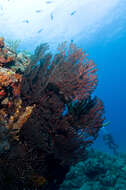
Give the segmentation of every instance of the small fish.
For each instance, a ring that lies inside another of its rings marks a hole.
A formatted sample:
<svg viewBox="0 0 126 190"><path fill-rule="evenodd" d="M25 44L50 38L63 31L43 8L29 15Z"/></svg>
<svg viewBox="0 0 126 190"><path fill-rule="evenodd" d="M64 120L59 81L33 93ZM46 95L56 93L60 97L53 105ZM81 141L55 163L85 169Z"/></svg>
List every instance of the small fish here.
<svg viewBox="0 0 126 190"><path fill-rule="evenodd" d="M42 12L42 10L37 10L34 12L38 13Z"/></svg>
<svg viewBox="0 0 126 190"><path fill-rule="evenodd" d="M40 31L39 29L37 33L39 33L43 31L43 29L40 29Z"/></svg>
<svg viewBox="0 0 126 190"><path fill-rule="evenodd" d="M46 1L46 4L51 4L53 2L51 1Z"/></svg>
<svg viewBox="0 0 126 190"><path fill-rule="evenodd" d="M29 23L29 20L24 20L23 23Z"/></svg>
<svg viewBox="0 0 126 190"><path fill-rule="evenodd" d="M51 12L50 17L52 21L54 17L53 18L53 13L52 14Z"/></svg>
<svg viewBox="0 0 126 190"><path fill-rule="evenodd" d="M101 125L104 127L108 126L111 122L109 121L106 122Z"/></svg>
<svg viewBox="0 0 126 190"><path fill-rule="evenodd" d="M72 11L70 15L73 16L76 12L77 11L73 11L73 13Z"/></svg>

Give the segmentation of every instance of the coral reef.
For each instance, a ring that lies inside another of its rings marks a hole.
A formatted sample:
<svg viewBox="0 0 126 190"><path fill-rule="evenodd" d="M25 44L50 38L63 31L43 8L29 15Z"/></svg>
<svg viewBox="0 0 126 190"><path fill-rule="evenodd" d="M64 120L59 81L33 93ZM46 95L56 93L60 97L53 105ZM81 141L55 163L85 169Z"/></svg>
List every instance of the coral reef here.
<svg viewBox="0 0 126 190"><path fill-rule="evenodd" d="M14 139L18 139L18 135L17 135L21 127L26 120L27 120L29 111L28 112L29 107L23 108L22 105L22 101L20 96L20 92L22 77L22 76L18 71L18 67L16 70L12 67L19 63L18 55L17 55L10 50L5 46L4 39L0 37L0 153L2 153L10 150L10 146L11 142L13 142ZM26 66L25 66L28 62L27 60L25 64L21 61L20 64L24 70ZM23 61L23 57L22 55L22 59Z"/></svg>
<svg viewBox="0 0 126 190"><path fill-rule="evenodd" d="M88 153L87 159L84 161L78 163L74 166L72 166L70 170L67 174L65 179L63 183L60 187L60 190L87 190L125 190L126 188L126 174L125 176L126 169L125 164L126 166L126 155L122 155L119 157L112 157L104 153L95 151L91 149Z"/></svg>
<svg viewBox="0 0 126 190"><path fill-rule="evenodd" d="M1 49L0 60L0 143L0 179L1 189L6 189L6 188L15 190L22 189L33 190L38 189L49 190L58 189L70 167L82 160L86 159L87 155L87 148L97 137L99 131L103 124L104 118L104 106L101 100L96 97L92 98L91 95L97 84L96 66L92 60L88 60L86 53L71 43L68 49L66 44L64 43L59 46L57 54L54 57L48 50L48 44L42 44L36 48L34 55L29 58L23 54L18 54L5 46L3 37L0 40Z"/></svg>

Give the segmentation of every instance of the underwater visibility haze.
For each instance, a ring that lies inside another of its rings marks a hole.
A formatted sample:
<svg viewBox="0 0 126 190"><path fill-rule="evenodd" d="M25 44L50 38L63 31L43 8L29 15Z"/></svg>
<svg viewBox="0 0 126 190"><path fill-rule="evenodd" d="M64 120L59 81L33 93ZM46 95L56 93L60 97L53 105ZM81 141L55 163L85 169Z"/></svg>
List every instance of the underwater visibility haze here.
<svg viewBox="0 0 126 190"><path fill-rule="evenodd" d="M125 82L125 67L126 53L125 47L126 41L126 0L108 0L104 1L98 0L52 0L48 1L44 0L0 0L0 189L19 190L126 190L126 152L125 148L126 144L126 131L125 127L126 123L125 112L126 103L125 98L126 87Z"/></svg>

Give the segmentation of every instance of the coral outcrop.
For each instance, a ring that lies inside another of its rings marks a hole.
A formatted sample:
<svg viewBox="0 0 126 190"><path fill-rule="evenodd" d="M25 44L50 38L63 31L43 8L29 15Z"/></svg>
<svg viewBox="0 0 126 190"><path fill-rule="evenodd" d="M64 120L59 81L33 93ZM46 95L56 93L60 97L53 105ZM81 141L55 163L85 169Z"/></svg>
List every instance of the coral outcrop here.
<svg viewBox="0 0 126 190"><path fill-rule="evenodd" d="M91 149L88 153L87 159L84 161L80 162L74 166L72 166L70 170L67 174L65 179L62 185L60 186L60 190L87 190L125 190L126 188L126 174L125 176L126 169L125 164L126 166L126 155L120 155L120 157L115 156L113 157L105 153L95 151Z"/></svg>
<svg viewBox="0 0 126 190"><path fill-rule="evenodd" d="M13 134L16 134L25 121L27 120L28 116L28 111L29 107L23 108L22 107L22 101L20 95L21 84L22 78L22 74L20 74L19 69L20 68L16 67L17 64L22 65L22 72L24 71L23 70L29 62L28 58L24 60L27 62L25 63L22 62L24 56L22 54L22 58L21 62L19 59L19 55L9 49L9 47L5 46L4 39L0 37L0 119L1 133L0 152L4 152L4 148L6 151L8 146L8 150L10 146L9 143L10 136L8 135L12 133L13 130ZM3 135L4 127L7 134L5 139ZM3 146L7 144L9 145L7 146Z"/></svg>
<svg viewBox="0 0 126 190"><path fill-rule="evenodd" d="M95 96L93 99L91 95L97 85L97 81L96 66L92 60L88 60L86 53L71 43L68 49L65 43L61 44L58 48L58 53L54 56L48 51L48 44L42 44L36 48L34 55L29 58L25 55L14 52L8 47L5 46L3 38L0 38L0 124L0 179L1 189L7 189L19 190L17 189L37 190L41 189L46 190L58 189L70 167L76 163L86 158L87 148L97 137L104 120L104 106L101 100Z"/></svg>

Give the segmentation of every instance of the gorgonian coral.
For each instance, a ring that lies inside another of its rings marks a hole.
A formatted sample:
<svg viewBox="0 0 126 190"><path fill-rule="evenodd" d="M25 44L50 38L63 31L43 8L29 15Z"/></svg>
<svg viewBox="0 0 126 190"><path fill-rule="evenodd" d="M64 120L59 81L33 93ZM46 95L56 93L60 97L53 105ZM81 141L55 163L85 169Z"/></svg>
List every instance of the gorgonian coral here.
<svg viewBox="0 0 126 190"><path fill-rule="evenodd" d="M63 94L66 101L68 101L77 98L78 100L82 100L83 98L87 98L93 91L96 87L97 83L96 66L92 60L88 60L87 58L87 54L81 49L77 48L72 42L67 50L65 44L61 44L58 49L60 51L52 58L52 56L50 52L45 53L48 49L48 48L47 44L43 44L38 47L35 51L35 55L30 58L32 59L24 75L24 78L22 88L22 94L25 96L29 96L29 100L32 99L31 101L37 100L38 102L38 98L42 96L41 95L43 91L48 85L49 84L55 84L60 94Z"/></svg>
<svg viewBox="0 0 126 190"><path fill-rule="evenodd" d="M103 116L104 110L103 102L96 97L91 99L91 94L96 87L97 81L96 66L92 60L88 60L87 54L77 47L72 42L68 48L64 43L58 47L59 52L53 57L50 52L45 53L48 49L47 44L42 44L35 50L35 54L31 58L31 63L24 74L22 82L21 95L24 105L36 105L30 117L26 122L21 130L20 137L21 142L25 144L36 152L40 152L38 157L37 154L35 160L36 165L35 169L40 175L45 176L48 180L51 178L58 183L60 183L57 179L58 175L54 175L53 167L55 166L55 172L59 167L68 168L73 164L85 158L86 148L96 138L104 120ZM42 157L42 169L39 164L37 166L37 160L39 160L39 156ZM67 109L66 114L63 114L66 106ZM52 166L48 167L51 161ZM50 170L50 173L46 172Z"/></svg>

